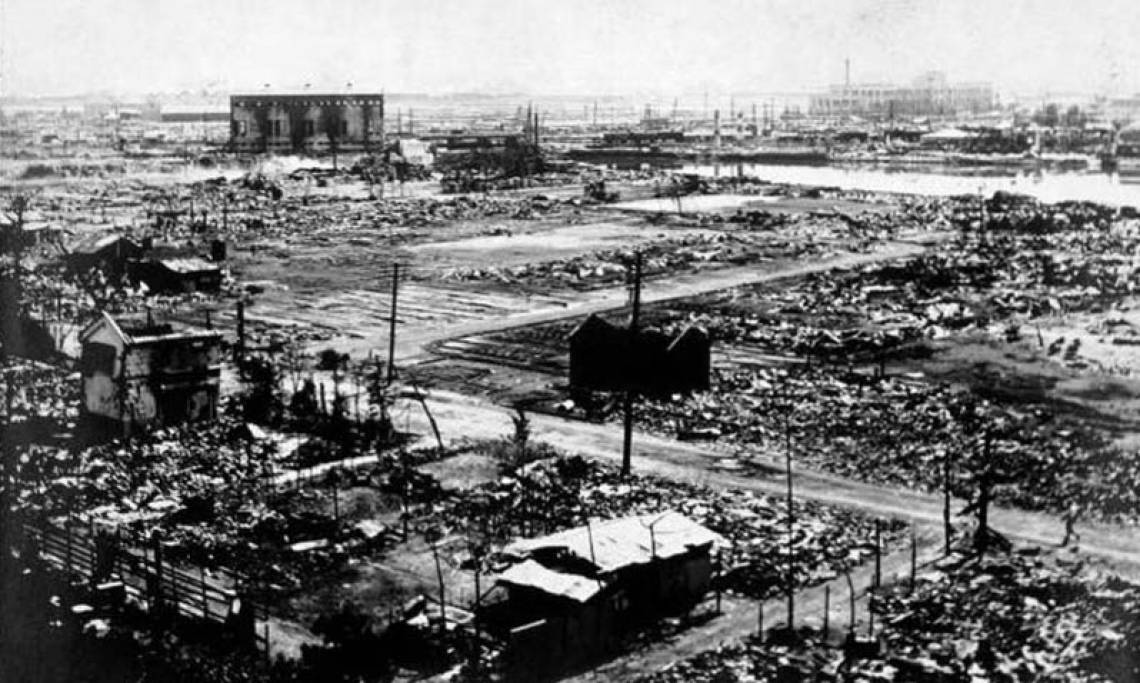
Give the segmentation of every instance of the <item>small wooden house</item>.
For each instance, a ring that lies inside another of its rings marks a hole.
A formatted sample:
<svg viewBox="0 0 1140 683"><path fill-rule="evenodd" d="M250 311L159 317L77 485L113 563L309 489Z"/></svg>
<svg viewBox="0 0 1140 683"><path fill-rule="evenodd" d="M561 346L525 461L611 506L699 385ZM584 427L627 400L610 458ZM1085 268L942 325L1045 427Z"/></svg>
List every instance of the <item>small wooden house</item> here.
<svg viewBox="0 0 1140 683"><path fill-rule="evenodd" d="M678 513L670 511L601 522L534 539L519 540L505 547L504 554L519 560L498 577L496 584L506 589L508 599L487 613L487 625L507 641L508 668L525 677L538 677L581 664L613 647L624 635L669 614L682 613L698 603L710 588L712 576L712 551L727 544L722 537Z"/></svg>
<svg viewBox="0 0 1140 683"><path fill-rule="evenodd" d="M200 258L170 258L151 260L137 263L132 270L134 279L145 284L151 291L169 293L216 292L221 288L222 278L221 268Z"/></svg>

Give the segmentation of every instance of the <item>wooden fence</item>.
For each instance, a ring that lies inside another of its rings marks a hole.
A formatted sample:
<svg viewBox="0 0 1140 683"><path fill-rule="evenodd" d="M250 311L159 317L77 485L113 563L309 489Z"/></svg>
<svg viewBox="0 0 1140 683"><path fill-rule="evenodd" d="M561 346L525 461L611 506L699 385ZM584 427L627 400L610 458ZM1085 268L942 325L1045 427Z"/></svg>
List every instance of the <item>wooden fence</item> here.
<svg viewBox="0 0 1140 683"><path fill-rule="evenodd" d="M242 595L242 587L249 584L230 570L212 570L168 559L163 545L157 542L147 543L118 529L107 529L69 518L61 522L24 523L23 528L26 548L34 550L40 559L52 565L72 579L92 586L112 582L120 582L125 593L157 618L159 614L238 628L238 634L249 638L268 654L269 643L265 609Z"/></svg>

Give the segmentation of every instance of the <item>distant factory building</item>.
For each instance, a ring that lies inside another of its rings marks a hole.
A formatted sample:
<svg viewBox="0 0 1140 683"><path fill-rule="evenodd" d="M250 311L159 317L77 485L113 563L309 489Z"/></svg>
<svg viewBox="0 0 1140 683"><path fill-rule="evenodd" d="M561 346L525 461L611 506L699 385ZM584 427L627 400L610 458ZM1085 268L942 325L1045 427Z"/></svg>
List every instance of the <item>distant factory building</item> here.
<svg viewBox="0 0 1140 683"><path fill-rule="evenodd" d="M164 123L190 123L213 122L226 122L230 120L230 112L225 106L197 105L168 105L162 107L160 113L160 120Z"/></svg>
<svg viewBox="0 0 1140 683"><path fill-rule="evenodd" d="M262 94L232 95L230 101L231 145L235 150L250 152L299 152L369 150L381 147L384 135L384 96L380 94Z"/></svg>
<svg viewBox="0 0 1140 683"><path fill-rule="evenodd" d="M992 83L949 83L942 72L929 72L915 80L911 85L875 84L850 84L830 85L827 92L811 95L809 107L810 115L827 117L843 117L854 116L873 119L904 118L974 114L992 111L998 104Z"/></svg>
<svg viewBox="0 0 1140 683"><path fill-rule="evenodd" d="M128 433L136 426L162 426L216 418L220 379L221 335L215 331L199 330L175 331L170 325L134 324L115 320L104 313L78 335L81 346L80 369L84 396L82 407L86 417L108 424L113 430Z"/></svg>

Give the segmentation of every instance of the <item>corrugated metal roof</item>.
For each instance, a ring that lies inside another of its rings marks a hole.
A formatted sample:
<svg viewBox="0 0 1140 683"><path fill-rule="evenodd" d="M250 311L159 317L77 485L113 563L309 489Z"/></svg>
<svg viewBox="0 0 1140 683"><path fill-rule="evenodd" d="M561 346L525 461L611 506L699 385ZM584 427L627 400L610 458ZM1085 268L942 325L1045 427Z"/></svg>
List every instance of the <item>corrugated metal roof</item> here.
<svg viewBox="0 0 1140 683"><path fill-rule="evenodd" d="M583 603L594 597L601 589L602 585L599 581L582 576L554 571L533 560L527 560L519 564L514 565L498 577L497 583L537 589L546 593L563 597Z"/></svg>
<svg viewBox="0 0 1140 683"><path fill-rule="evenodd" d="M72 243L69 247L69 252L74 253L93 254L113 244L117 241L122 240L134 247L138 247L131 239L123 235L114 233L105 233L101 234L93 234L84 236Z"/></svg>
<svg viewBox="0 0 1140 683"><path fill-rule="evenodd" d="M509 544L503 551L511 556L526 557L538 550L560 548L587 562L591 562L602 572L611 572L630 566L649 563L655 558L660 559L681 555L696 547L727 545L724 538L674 511L643 515L598 523L589 527L580 527L536 539L525 539Z"/></svg>
<svg viewBox="0 0 1140 683"><path fill-rule="evenodd" d="M217 266L199 258L188 257L186 258L177 258L163 259L159 262L169 270L179 273L187 273L218 270Z"/></svg>

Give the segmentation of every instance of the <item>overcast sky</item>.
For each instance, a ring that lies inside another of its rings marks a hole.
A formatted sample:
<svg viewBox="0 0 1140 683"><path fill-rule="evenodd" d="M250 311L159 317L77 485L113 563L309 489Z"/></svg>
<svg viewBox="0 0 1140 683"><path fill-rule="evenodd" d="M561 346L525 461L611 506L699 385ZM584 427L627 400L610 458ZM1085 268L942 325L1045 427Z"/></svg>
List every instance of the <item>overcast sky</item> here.
<svg viewBox="0 0 1140 683"><path fill-rule="evenodd" d="M185 89L246 89L268 83L277 88L344 86L399 92L495 91L546 94L600 94L805 91L843 80L843 58L850 56L853 81L908 81L923 70L944 70L951 80L990 80L1005 92L1071 90L1140 92L1140 0L653 0L0 0L0 86L5 94L67 94L108 90L123 93L169 92Z"/></svg>

